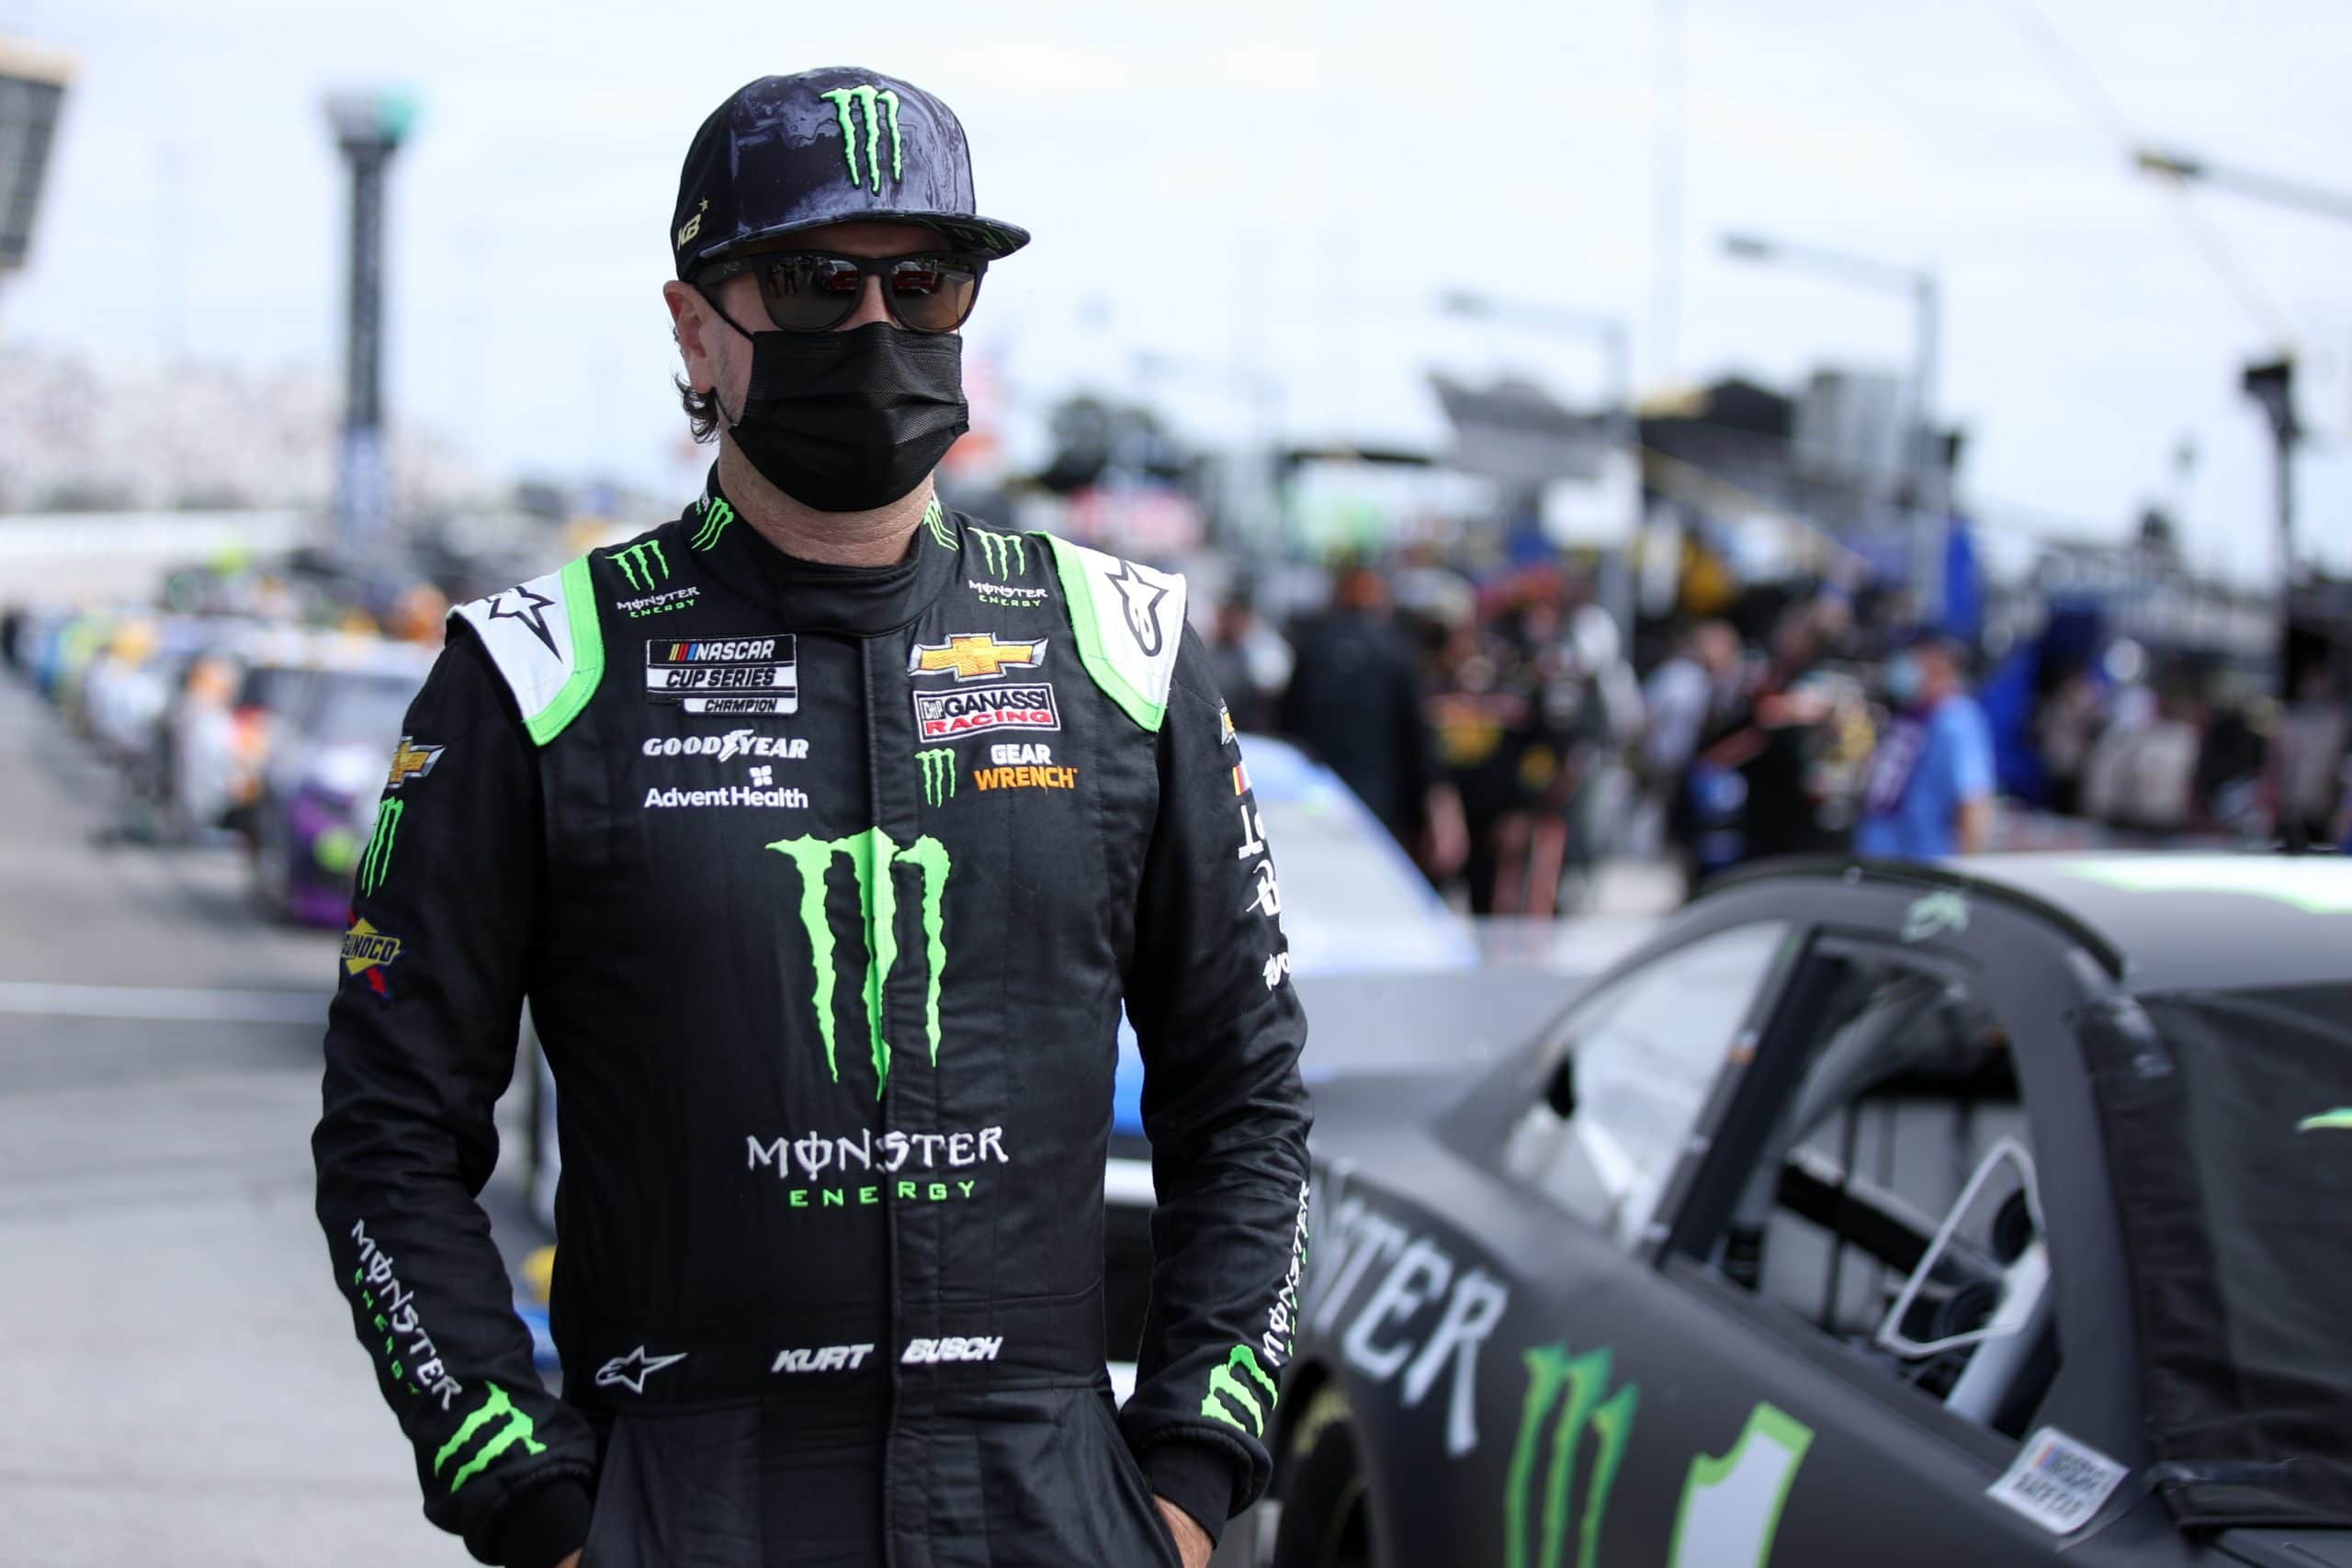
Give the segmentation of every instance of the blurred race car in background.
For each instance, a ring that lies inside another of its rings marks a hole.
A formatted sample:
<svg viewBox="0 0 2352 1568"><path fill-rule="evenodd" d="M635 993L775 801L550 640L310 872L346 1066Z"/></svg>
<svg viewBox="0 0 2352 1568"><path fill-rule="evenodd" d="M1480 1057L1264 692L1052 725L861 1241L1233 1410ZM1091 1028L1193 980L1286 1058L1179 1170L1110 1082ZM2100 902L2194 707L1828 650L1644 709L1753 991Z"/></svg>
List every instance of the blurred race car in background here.
<svg viewBox="0 0 2352 1568"><path fill-rule="evenodd" d="M277 718L249 829L255 899L273 917L336 928L346 922L355 873L360 872L387 782L385 758L391 757L392 783L429 768L435 755L406 747L401 732L403 716L431 668L435 651L414 644L343 639L321 649Z"/></svg>
<svg viewBox="0 0 2352 1568"><path fill-rule="evenodd" d="M1939 868L1804 863L1731 875L1487 1071L1442 1063L1343 1077L1317 1088L1311 1248L1294 1344L1269 1331L1283 1385L1264 1433L1278 1457L1275 1499L1231 1528L1220 1561L1307 1568L1884 1563L2352 1564L2352 1350L2342 1307L2352 1280L2352 867L2341 860L2176 855L1984 858Z"/></svg>

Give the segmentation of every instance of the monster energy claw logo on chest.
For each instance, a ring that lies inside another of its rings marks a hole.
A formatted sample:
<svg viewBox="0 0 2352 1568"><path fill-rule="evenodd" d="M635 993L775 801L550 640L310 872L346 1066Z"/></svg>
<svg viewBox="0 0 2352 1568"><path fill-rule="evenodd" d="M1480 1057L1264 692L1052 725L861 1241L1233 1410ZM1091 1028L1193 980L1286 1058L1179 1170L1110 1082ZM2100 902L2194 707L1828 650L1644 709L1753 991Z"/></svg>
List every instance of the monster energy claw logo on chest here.
<svg viewBox="0 0 2352 1568"><path fill-rule="evenodd" d="M867 953L864 990L877 1099L888 1083L892 1050L885 1036L885 991L899 954L897 865L913 868L921 889L921 919L927 967L924 1022L930 1059L936 1066L940 1045L940 1005L944 962L944 897L952 866L947 851L928 834L902 847L877 827L850 837L828 840L804 837L773 842L766 847L787 857L801 877L799 909L814 967L813 1001L829 1070L834 1083L841 1079L833 1010L835 955L833 929L826 908L829 874L837 856L848 859L858 894L859 918Z"/></svg>
<svg viewBox="0 0 2352 1568"><path fill-rule="evenodd" d="M854 186L870 179L872 190L878 194L882 186L879 150L885 109L891 145L890 171L893 181L902 181L902 146L899 118L899 96L895 91L867 84L829 91L820 96L835 105L850 183ZM852 104L861 107L865 125L864 136L866 176L861 177L858 155L858 138Z"/></svg>
<svg viewBox="0 0 2352 1568"><path fill-rule="evenodd" d="M650 592L657 581L668 581L669 569L659 540L649 539L639 544L615 552L608 558L619 566L629 586L641 592Z"/></svg>
<svg viewBox="0 0 2352 1568"><path fill-rule="evenodd" d="M944 798L952 798L956 793L956 780L954 751L947 747L919 750L916 754L921 772L926 804L936 808Z"/></svg>
<svg viewBox="0 0 2352 1568"><path fill-rule="evenodd" d="M968 531L981 544L989 574L1001 579L1015 573L1026 573L1025 538L1018 534L999 533L973 525Z"/></svg>

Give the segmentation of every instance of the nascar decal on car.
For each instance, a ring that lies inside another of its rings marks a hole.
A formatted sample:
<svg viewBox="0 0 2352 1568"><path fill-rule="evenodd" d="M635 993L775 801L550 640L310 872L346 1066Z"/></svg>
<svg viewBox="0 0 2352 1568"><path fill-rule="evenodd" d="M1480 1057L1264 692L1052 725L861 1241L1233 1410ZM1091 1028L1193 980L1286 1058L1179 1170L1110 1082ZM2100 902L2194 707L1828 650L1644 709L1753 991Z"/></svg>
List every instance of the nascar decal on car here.
<svg viewBox="0 0 2352 1568"><path fill-rule="evenodd" d="M400 799L387 798L381 801L367 847L361 858L357 874L357 886L362 894L371 896L380 889L389 873L399 829L405 814L406 803Z"/></svg>
<svg viewBox="0 0 2352 1568"><path fill-rule="evenodd" d="M1603 1399L1612 1371L1613 1350L1605 1346L1574 1356L1564 1342L1531 1348L1521 1353L1528 1376L1518 1435L1508 1471L1504 1501L1506 1568L1528 1568L1539 1561L1548 1568L1565 1562L1565 1544L1572 1524L1577 1534L1577 1568L1595 1568L1600 1532L1615 1479L1623 1461L1639 1400L1638 1386L1627 1382ZM1577 1472L1581 1442L1589 1431L1594 1442L1582 1507L1577 1510L1568 1481ZM1531 1503L1540 1500L1540 1510L1531 1533ZM1747 1560L1726 1556L1708 1561L1725 1564Z"/></svg>
<svg viewBox="0 0 2352 1568"><path fill-rule="evenodd" d="M2055 1428L2046 1427L2031 1434L2008 1469L1986 1492L1992 1499L2055 1535L2069 1535L2093 1518L2129 1473L2128 1467Z"/></svg>
<svg viewBox="0 0 2352 1568"><path fill-rule="evenodd" d="M384 971L399 958L403 944L401 938L380 931L363 918L357 920L345 931L340 955L348 977L365 976L372 992L389 1000L391 993Z"/></svg>
<svg viewBox="0 0 2352 1568"><path fill-rule="evenodd" d="M788 715L797 711L797 683L795 638L790 633L761 636L687 639L650 639L646 645L646 688L650 701L678 704L686 713L714 715Z"/></svg>
<svg viewBox="0 0 2352 1568"><path fill-rule="evenodd" d="M1511 1299L1508 1284L1478 1267L1463 1268L1443 1247L1406 1228L1357 1198L1348 1198L1332 1217L1306 1282L1306 1321L1318 1333L1327 1333L1348 1314L1340 1340L1341 1358L1375 1384L1397 1380L1399 1403L1416 1409L1443 1377L1449 1385L1444 1450L1452 1459L1467 1455L1478 1446L1475 1397L1477 1354L1503 1319Z"/></svg>
<svg viewBox="0 0 2352 1568"><path fill-rule="evenodd" d="M1900 939L1908 944L1925 942L1948 932L1965 932L1969 925L1970 910L1965 897L1959 890L1948 889L1928 894L1913 902L1906 911Z"/></svg>
<svg viewBox="0 0 2352 1568"><path fill-rule="evenodd" d="M1668 1558L1668 1568L1712 1568L1722 1563L1763 1564L1769 1561L1785 1503L1815 1436L1812 1428L1767 1402L1754 1405L1736 1440L1721 1459L1702 1454L1690 1461Z"/></svg>
<svg viewBox="0 0 2352 1568"><path fill-rule="evenodd" d="M390 764L387 785L390 789L400 789L408 779L427 777L447 747L439 745L422 746L415 743L413 737L403 735L400 739Z"/></svg>
<svg viewBox="0 0 2352 1568"><path fill-rule="evenodd" d="M683 1352L661 1356L649 1356L641 1344L627 1356L615 1358L605 1363L594 1375L594 1383L600 1387L624 1387L636 1393L643 1394L645 1380L650 1375L687 1359L687 1353Z"/></svg>
<svg viewBox="0 0 2352 1568"><path fill-rule="evenodd" d="M803 1373L858 1370L876 1348L872 1342L807 1348L790 1348L778 1352L771 1368L772 1373Z"/></svg>
<svg viewBox="0 0 2352 1568"><path fill-rule="evenodd" d="M472 1412L436 1453L432 1471L439 1478L449 1462L470 1450L474 1457L463 1461L447 1478L453 1495L499 1457L519 1446L526 1456L546 1452L546 1445L536 1441L533 1418L514 1405L505 1391L494 1383L485 1383L485 1402Z"/></svg>
<svg viewBox="0 0 2352 1568"><path fill-rule="evenodd" d="M973 783L981 792L1023 789L1075 790L1080 771L1075 767L1053 763L1051 747L1043 743L1000 743L989 747L989 767L973 769Z"/></svg>
<svg viewBox="0 0 2352 1568"><path fill-rule="evenodd" d="M1060 728L1053 685L1041 682L1008 682L968 689L912 693L918 739L927 742L952 739L1001 728L1055 730Z"/></svg>
<svg viewBox="0 0 2352 1568"><path fill-rule="evenodd" d="M951 634L944 644L915 644L910 649L909 676L950 674L958 682L998 679L1009 670L1037 668L1043 663L1047 647L1046 639L1001 640L989 633Z"/></svg>
<svg viewBox="0 0 2352 1568"><path fill-rule="evenodd" d="M363 1323L382 1339L382 1356L392 1379L413 1394L435 1397L444 1412L464 1393L463 1385L449 1374L418 1314L413 1292L401 1284L394 1259L368 1234L365 1221L355 1221L349 1235L356 1248L357 1264L351 1277Z"/></svg>

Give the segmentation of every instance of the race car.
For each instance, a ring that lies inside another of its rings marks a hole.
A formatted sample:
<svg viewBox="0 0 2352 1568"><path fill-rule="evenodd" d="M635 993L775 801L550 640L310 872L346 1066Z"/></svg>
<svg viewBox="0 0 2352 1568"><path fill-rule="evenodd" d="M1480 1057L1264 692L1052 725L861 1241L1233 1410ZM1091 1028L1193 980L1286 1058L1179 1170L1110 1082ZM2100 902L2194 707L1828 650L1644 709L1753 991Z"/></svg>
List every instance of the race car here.
<svg viewBox="0 0 2352 1568"><path fill-rule="evenodd" d="M1467 1073L1436 1042L1425 1062L1317 1087L1311 1257L1297 1314L1258 1351L1284 1362L1271 1423L1278 1499L1234 1526L1220 1561L1361 1568L1747 1568L1771 1564L2352 1564L2352 863L2176 854L1984 858L1930 868L1806 863L1727 878L1578 996L1527 1046Z"/></svg>

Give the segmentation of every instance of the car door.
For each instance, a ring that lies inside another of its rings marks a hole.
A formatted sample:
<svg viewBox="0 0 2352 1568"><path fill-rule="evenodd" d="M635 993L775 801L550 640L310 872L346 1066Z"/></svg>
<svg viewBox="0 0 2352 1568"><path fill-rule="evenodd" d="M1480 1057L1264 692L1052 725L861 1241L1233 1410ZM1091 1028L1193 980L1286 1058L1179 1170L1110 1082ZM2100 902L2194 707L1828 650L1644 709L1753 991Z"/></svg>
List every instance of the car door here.
<svg viewBox="0 0 2352 1568"><path fill-rule="evenodd" d="M1718 1090L1724 1063L1740 1061L1752 1046L1752 1023L1795 950L1795 921L1754 908L1736 919L1685 919L1673 941L1593 988L1551 1032L1525 1071L1499 1076L1434 1128L1419 1118L1329 1125L1301 1343L1333 1368L1363 1438L1385 1563L1555 1564L1593 1550L1577 1543L1602 1525L1610 1478L1639 1425L1638 1399L1611 1370L1611 1345L1623 1343L1663 1288L1641 1256L1669 1181ZM1572 1056L1582 1064L1581 1103L1568 1103L1557 1065ZM1589 1472L1597 1507L1570 1502L1569 1477Z"/></svg>
<svg viewBox="0 0 2352 1568"><path fill-rule="evenodd" d="M1673 1193L1638 1321L1618 1314L1620 1374L1643 1385L1645 1430L1627 1450L1612 1504L1629 1522L1593 1561L1670 1565L1886 1561L1929 1568L1993 1562L2188 1563L2192 1551L2165 1527L2128 1449L2129 1320L2103 1318L2108 1294L2066 1287L2096 1247L2082 1204L2044 1201L2045 1171L2075 1173L2090 1128L2066 1015L2086 994L2068 934L2018 908L1951 892L1857 884L1841 892L1839 912L1813 930L1758 1036L1755 1067L1723 1104Z"/></svg>

